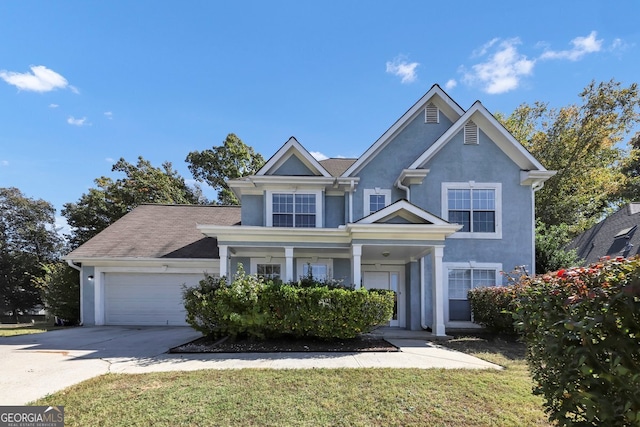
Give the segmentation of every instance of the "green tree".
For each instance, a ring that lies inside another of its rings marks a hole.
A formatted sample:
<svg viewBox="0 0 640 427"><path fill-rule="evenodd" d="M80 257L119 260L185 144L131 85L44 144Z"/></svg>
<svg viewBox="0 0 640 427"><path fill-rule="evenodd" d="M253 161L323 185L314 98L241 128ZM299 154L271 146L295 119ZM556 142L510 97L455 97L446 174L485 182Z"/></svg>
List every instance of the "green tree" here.
<svg viewBox="0 0 640 427"><path fill-rule="evenodd" d="M620 190L620 198L626 202L635 202L640 201L640 131L634 136L629 143L630 151L629 155L623 160L621 170L626 179Z"/></svg>
<svg viewBox="0 0 640 427"><path fill-rule="evenodd" d="M42 277L45 273L42 267L43 263L51 262L59 256L62 242L60 237L55 231L55 209L50 203L40 199L34 199L27 197L17 188L0 188L0 310L10 312L17 322L19 314L35 308L42 303L39 290L32 282L34 278Z"/></svg>
<svg viewBox="0 0 640 427"><path fill-rule="evenodd" d="M218 192L218 203L228 205L236 205L240 203L226 183L226 179L235 179L254 174L263 166L265 162L262 156L251 147L245 144L235 134L229 133L221 146L215 146L210 149L190 152L186 159L189 169L196 180L207 183Z"/></svg>
<svg viewBox="0 0 640 427"><path fill-rule="evenodd" d="M96 188L90 189L88 193L83 194L76 203L67 203L63 205L62 213L71 227L72 233L69 237L69 243L72 249L77 247L91 238L140 204L149 203L180 204L189 204L208 203L198 187L193 188L187 185L183 177L173 169L170 162L163 163L161 167L153 167L151 163L140 156L136 165L131 164L122 158L112 166L112 172L119 172L124 173L125 177L116 180L103 176L95 180Z"/></svg>
<svg viewBox="0 0 640 427"><path fill-rule="evenodd" d="M596 85L593 81L580 94L582 105L571 105L557 109L550 109L547 104L538 102L533 105L521 104L509 117L497 116L511 133L548 169L559 171L556 175L548 180L543 188L536 193L536 217L548 225L570 224L570 233L578 233L595 224L618 198L625 179L619 164L625 156L625 151L618 145L638 123L640 100L636 83L624 88L614 80Z"/></svg>
<svg viewBox="0 0 640 427"><path fill-rule="evenodd" d="M536 249L535 260L535 268L536 274L540 274L565 268L573 267L582 264L584 260L579 257L576 250L567 250L566 247L571 240L569 226L565 224L547 226L539 220L536 225L535 240Z"/></svg>
<svg viewBox="0 0 640 427"><path fill-rule="evenodd" d="M80 320L80 297L79 272L62 261L48 263L43 265L43 275L34 279L34 283L40 291L48 313L58 317L74 324Z"/></svg>

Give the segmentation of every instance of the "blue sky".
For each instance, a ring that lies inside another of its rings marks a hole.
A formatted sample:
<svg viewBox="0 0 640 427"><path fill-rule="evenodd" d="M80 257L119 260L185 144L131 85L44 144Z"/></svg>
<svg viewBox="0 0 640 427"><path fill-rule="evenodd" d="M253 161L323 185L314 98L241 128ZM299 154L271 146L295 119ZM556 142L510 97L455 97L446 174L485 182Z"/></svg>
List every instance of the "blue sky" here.
<svg viewBox="0 0 640 427"><path fill-rule="evenodd" d="M219 145L231 131L268 158L293 134L309 151L331 157L358 157L436 82L466 110L478 99L492 112L509 113L521 103L548 102L554 108L580 102L578 95L589 82L615 79L626 85L640 80L640 33L637 26L640 4L637 0L597 1L592 0L459 2L403 1L157 1L43 1L0 1L0 187L16 186L30 197L46 199L60 209L64 203L77 201L99 175L113 176L110 166L122 156L133 164L140 154L157 166L168 160L188 179L192 178L183 160L189 152Z"/></svg>

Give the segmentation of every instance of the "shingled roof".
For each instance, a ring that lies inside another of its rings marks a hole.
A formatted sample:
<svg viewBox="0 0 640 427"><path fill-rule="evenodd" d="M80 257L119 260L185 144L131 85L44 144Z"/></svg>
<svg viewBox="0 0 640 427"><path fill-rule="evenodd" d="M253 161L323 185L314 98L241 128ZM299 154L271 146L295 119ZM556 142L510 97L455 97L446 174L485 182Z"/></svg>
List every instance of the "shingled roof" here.
<svg viewBox="0 0 640 427"><path fill-rule="evenodd" d="M227 226L240 224L241 212L239 206L166 205L140 205L93 238L66 256L65 259L78 260L90 258L179 258L210 259L219 258L216 238L205 237L197 228L197 224L210 224Z"/></svg>
<svg viewBox="0 0 640 427"><path fill-rule="evenodd" d="M640 223L640 203L630 203L589 229L579 235L568 245L568 249L576 249L578 256L584 259L587 264L593 263L605 256L615 257L619 256L628 257L639 253L640 245L640 232L636 231Z"/></svg>
<svg viewBox="0 0 640 427"><path fill-rule="evenodd" d="M357 159L345 158L329 158L318 162L334 177L338 177L342 175Z"/></svg>

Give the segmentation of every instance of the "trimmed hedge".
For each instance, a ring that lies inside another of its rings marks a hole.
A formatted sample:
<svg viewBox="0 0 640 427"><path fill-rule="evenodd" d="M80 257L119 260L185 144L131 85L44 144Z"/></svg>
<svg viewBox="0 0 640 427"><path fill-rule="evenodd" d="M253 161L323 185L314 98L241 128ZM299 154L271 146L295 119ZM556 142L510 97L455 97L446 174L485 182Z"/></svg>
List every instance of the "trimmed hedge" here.
<svg viewBox="0 0 640 427"><path fill-rule="evenodd" d="M516 314L520 329L527 344L527 358L533 378L537 384L533 392L543 396L550 419L566 426L617 426L640 425L640 257L627 260L621 258L605 261L582 268L563 270L537 277L522 287Z"/></svg>
<svg viewBox="0 0 640 427"><path fill-rule="evenodd" d="M468 299L470 303L474 322L484 327L488 330L495 333L511 335L516 335L517 333L514 323L513 314L517 308L518 288L515 284L508 286L500 286L484 287L471 289L468 293Z"/></svg>
<svg viewBox="0 0 640 427"><path fill-rule="evenodd" d="M187 314L187 322L195 329L206 335L221 336L232 336L245 335L260 338L288 335L299 337L340 338L353 338L361 333L370 331L374 327L388 321L392 316L394 301L392 291L378 291L372 292L365 289L355 290L321 285L311 286L308 282L302 287L293 284L277 284L240 272L228 287L224 278L218 279L207 275L197 287L183 289L183 297Z"/></svg>

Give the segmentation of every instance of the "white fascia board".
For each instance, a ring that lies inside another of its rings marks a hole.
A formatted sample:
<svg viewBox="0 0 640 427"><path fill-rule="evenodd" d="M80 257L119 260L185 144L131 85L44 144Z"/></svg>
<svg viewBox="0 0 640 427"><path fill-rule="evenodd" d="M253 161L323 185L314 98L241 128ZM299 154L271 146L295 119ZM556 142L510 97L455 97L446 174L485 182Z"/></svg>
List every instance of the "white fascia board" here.
<svg viewBox="0 0 640 427"><path fill-rule="evenodd" d="M297 152L305 163L322 176L327 177L332 177L329 173L294 137L290 137L288 141L274 154L256 174L258 176L268 175L272 170L276 169L293 154L293 151Z"/></svg>
<svg viewBox="0 0 640 427"><path fill-rule="evenodd" d="M399 182L404 185L412 185L421 184L430 171L429 169L403 169L398 179Z"/></svg>
<svg viewBox="0 0 640 427"><path fill-rule="evenodd" d="M543 183L550 178L555 175L556 175L557 171L549 170L539 171L541 170L533 170L531 171L521 171L520 174L521 181L520 182L521 185L538 185Z"/></svg>
<svg viewBox="0 0 640 427"><path fill-rule="evenodd" d="M357 224L372 224L398 212L406 211L434 225L449 225L450 223L412 204L405 200L400 200L358 221Z"/></svg>
<svg viewBox="0 0 640 427"><path fill-rule="evenodd" d="M347 177L356 173L363 167L381 150L385 147L390 140L419 114L421 114L425 106L432 100L445 114L448 118L454 122L459 117L463 115L464 111L458 104L437 85L435 85L402 116L353 164L342 174L342 177Z"/></svg>
<svg viewBox="0 0 640 427"><path fill-rule="evenodd" d="M218 267L219 263L219 259L209 258L205 259L201 258L193 258L189 259L181 258L157 258L113 257L100 257L90 258L84 257L82 258L74 258L73 261L78 262L84 265L97 266L107 266L127 268L132 268L136 267L145 268L156 268L162 271L173 268L206 269L214 269Z"/></svg>
<svg viewBox="0 0 640 427"><path fill-rule="evenodd" d="M254 226L227 226L203 225L196 226L203 234L209 237L216 237L221 242L225 244L242 243L247 241L254 242L276 242L281 243L292 242L310 242L349 243L349 236L345 229L309 228L272 227Z"/></svg>
<svg viewBox="0 0 640 427"><path fill-rule="evenodd" d="M346 227L349 231L353 239L384 239L398 241L434 240L443 241L447 237L458 231L463 226L456 224L438 225L426 224L348 224Z"/></svg>
<svg viewBox="0 0 640 427"><path fill-rule="evenodd" d="M260 186L273 185L280 186L284 184L294 186L298 185L322 187L333 186L337 179L333 177L313 176L291 176L269 175L267 176L253 176L249 178L255 186L262 185Z"/></svg>
<svg viewBox="0 0 640 427"><path fill-rule="evenodd" d="M536 170L545 171L546 169L535 159L533 155L526 150L495 118L478 100L467 112L463 115L433 144L419 157L409 167L409 169L418 169L422 167L430 161L464 126L467 121L472 119L485 134L513 161L522 169L529 170Z"/></svg>

